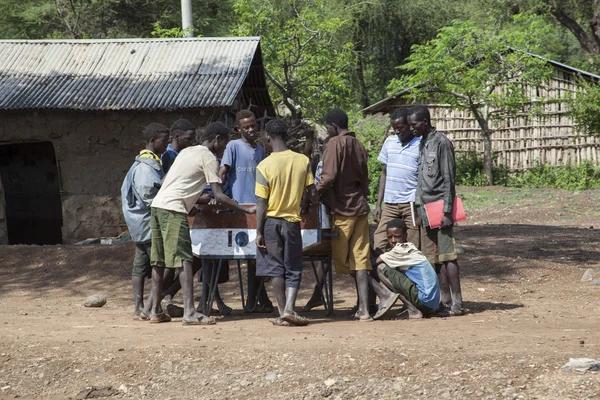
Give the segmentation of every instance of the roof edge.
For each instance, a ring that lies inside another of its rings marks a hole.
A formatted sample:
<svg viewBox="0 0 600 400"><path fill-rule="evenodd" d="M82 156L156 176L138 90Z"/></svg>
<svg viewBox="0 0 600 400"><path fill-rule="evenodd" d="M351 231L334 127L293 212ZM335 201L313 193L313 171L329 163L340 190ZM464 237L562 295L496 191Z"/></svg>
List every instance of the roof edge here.
<svg viewBox="0 0 600 400"><path fill-rule="evenodd" d="M251 36L249 37L210 37L188 38L128 38L106 39L58 39L42 40L38 39L34 40L24 39L12 39L0 40L0 45L5 43L24 44L81 44L104 43L136 43L159 42L200 42L204 41L208 42L221 41L255 41L260 42L261 38L258 36Z"/></svg>

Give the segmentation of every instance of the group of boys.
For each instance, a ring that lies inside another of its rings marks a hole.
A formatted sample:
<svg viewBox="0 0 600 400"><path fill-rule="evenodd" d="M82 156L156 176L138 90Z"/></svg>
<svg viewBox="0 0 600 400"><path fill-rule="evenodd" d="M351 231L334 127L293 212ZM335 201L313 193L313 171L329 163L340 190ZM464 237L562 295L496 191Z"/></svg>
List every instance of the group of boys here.
<svg viewBox="0 0 600 400"><path fill-rule="evenodd" d="M242 138L229 142L229 129L217 121L205 127L201 145L193 145L196 127L187 120L179 120L170 128L154 122L144 129L146 148L140 152L124 180L122 188L123 210L136 250L132 275L134 298L134 319L157 323L170 321L177 308L172 305L172 297L181 287L184 301L182 316L184 325L214 324L215 320L200 313L194 308L193 277L204 264L194 263L188 217L196 215L196 203L215 201L246 213L257 213L257 258L247 261L249 277L249 310L273 311L273 307L264 290L259 290L263 280L271 280L280 315L272 324L283 326L302 326L310 322L295 312L295 304L302 273L301 215L308 212L314 192L330 210L331 216L333 264L337 274L349 274L355 279L359 305L354 317L362 322L381 318L399 298L405 305L405 317L416 318L439 310L441 287L442 315L458 315L463 313L451 219L454 196L454 154L451 142L431 126L428 109L416 106L412 110L392 114L393 135L386 140L379 159L385 166L381 179L376 216L380 220L372 250L370 244L368 190L368 157L365 149L348 127L348 115L339 109L330 110L324 118L328 133L328 139L315 181L310 161L305 155L293 152L286 146L288 127L282 120L271 120L265 127L270 155L257 143L259 130L254 115L245 109L236 115L236 129ZM439 229L430 229L423 207L426 203L441 199L445 200L443 224ZM144 307L144 278L152 275L152 289ZM380 299L378 309L369 311L369 293L375 293ZM217 295L219 309L223 314L227 308Z"/></svg>

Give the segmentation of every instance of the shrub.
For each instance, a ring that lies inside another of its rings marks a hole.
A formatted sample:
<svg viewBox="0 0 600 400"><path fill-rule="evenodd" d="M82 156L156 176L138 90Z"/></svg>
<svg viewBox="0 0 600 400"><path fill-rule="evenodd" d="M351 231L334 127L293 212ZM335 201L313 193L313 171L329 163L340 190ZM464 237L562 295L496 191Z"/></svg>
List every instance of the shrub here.
<svg viewBox="0 0 600 400"><path fill-rule="evenodd" d="M553 188L567 190L580 190L600 188L600 168L594 166L588 161L586 161L577 166L570 165L558 167L554 167L547 165L537 164L533 169L513 175L510 180L511 186L534 188Z"/></svg>
<svg viewBox="0 0 600 400"><path fill-rule="evenodd" d="M456 184L464 186L487 186L487 180L483 170L483 160L479 158L476 151L470 150L470 151L456 154ZM507 168L503 166L493 166L494 185L508 186L509 182L509 172ZM492 157L494 164L496 161L497 155L495 152Z"/></svg>
<svg viewBox="0 0 600 400"><path fill-rule="evenodd" d="M366 149L368 153L369 183L369 190L368 199L369 203L376 203L379 181L383 167L383 164L376 160L378 156L387 134L389 126L388 118L379 116L369 116L358 120L353 124L356 135Z"/></svg>

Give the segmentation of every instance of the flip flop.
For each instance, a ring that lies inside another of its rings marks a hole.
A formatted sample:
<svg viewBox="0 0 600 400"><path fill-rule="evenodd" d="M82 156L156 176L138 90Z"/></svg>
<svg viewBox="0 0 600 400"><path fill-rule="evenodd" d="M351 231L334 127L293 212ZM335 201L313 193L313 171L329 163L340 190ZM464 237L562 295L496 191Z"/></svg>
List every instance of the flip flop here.
<svg viewBox="0 0 600 400"><path fill-rule="evenodd" d="M279 318L270 319L270 321L273 325L277 326L281 326L288 327L293 325L289 323L278 317Z"/></svg>
<svg viewBox="0 0 600 400"><path fill-rule="evenodd" d="M218 310L219 314L223 316L226 316L231 314L232 310L232 308L227 306L224 306L222 311L220 307Z"/></svg>
<svg viewBox="0 0 600 400"><path fill-rule="evenodd" d="M189 321L183 320L182 324L185 326L204 325L212 325L217 324L215 320L209 317L205 316L203 316L194 321Z"/></svg>
<svg viewBox="0 0 600 400"><path fill-rule="evenodd" d="M282 320L296 326L305 326L309 324L309 320L308 319L297 314L297 313L293 311L291 312L285 312L281 317Z"/></svg>
<svg viewBox="0 0 600 400"><path fill-rule="evenodd" d="M139 315L133 315L133 320L136 321L148 321L149 319L149 317L145 315L141 315L141 314Z"/></svg>
<svg viewBox="0 0 600 400"><path fill-rule="evenodd" d="M462 316L466 313L465 309L461 308L454 308L456 309L448 308L443 308L438 311L437 314L438 317L446 318L447 317Z"/></svg>
<svg viewBox="0 0 600 400"><path fill-rule="evenodd" d="M370 316L367 318L358 318L358 321L361 322L374 322L374 319Z"/></svg>
<svg viewBox="0 0 600 400"><path fill-rule="evenodd" d="M152 323L160 323L169 322L171 321L171 317L164 313L164 312L159 314L151 316L149 322Z"/></svg>
<svg viewBox="0 0 600 400"><path fill-rule="evenodd" d="M386 303L380 303L379 309L373 317L374 320L377 320L383 317L387 312L391 310L391 309L397 301L400 295L395 293L394 293Z"/></svg>

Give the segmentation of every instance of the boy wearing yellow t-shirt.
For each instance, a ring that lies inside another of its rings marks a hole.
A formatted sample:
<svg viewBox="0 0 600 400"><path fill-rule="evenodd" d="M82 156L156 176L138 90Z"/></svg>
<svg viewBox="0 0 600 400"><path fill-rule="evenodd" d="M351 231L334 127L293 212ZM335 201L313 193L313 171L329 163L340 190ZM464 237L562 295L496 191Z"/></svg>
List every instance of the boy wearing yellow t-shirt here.
<svg viewBox="0 0 600 400"><path fill-rule="evenodd" d="M303 197L306 188L313 185L314 181L309 160L306 156L289 150L286 144L287 126L282 120L272 120L266 126L269 144L274 152L258 164L256 172L257 220L257 276L272 277L272 285L277 300L280 316L272 323L282 326L290 325L303 326L308 324L308 320L298 315L294 310L297 295L301 280L302 264L301 212L305 214L310 206L308 200L309 196Z"/></svg>

